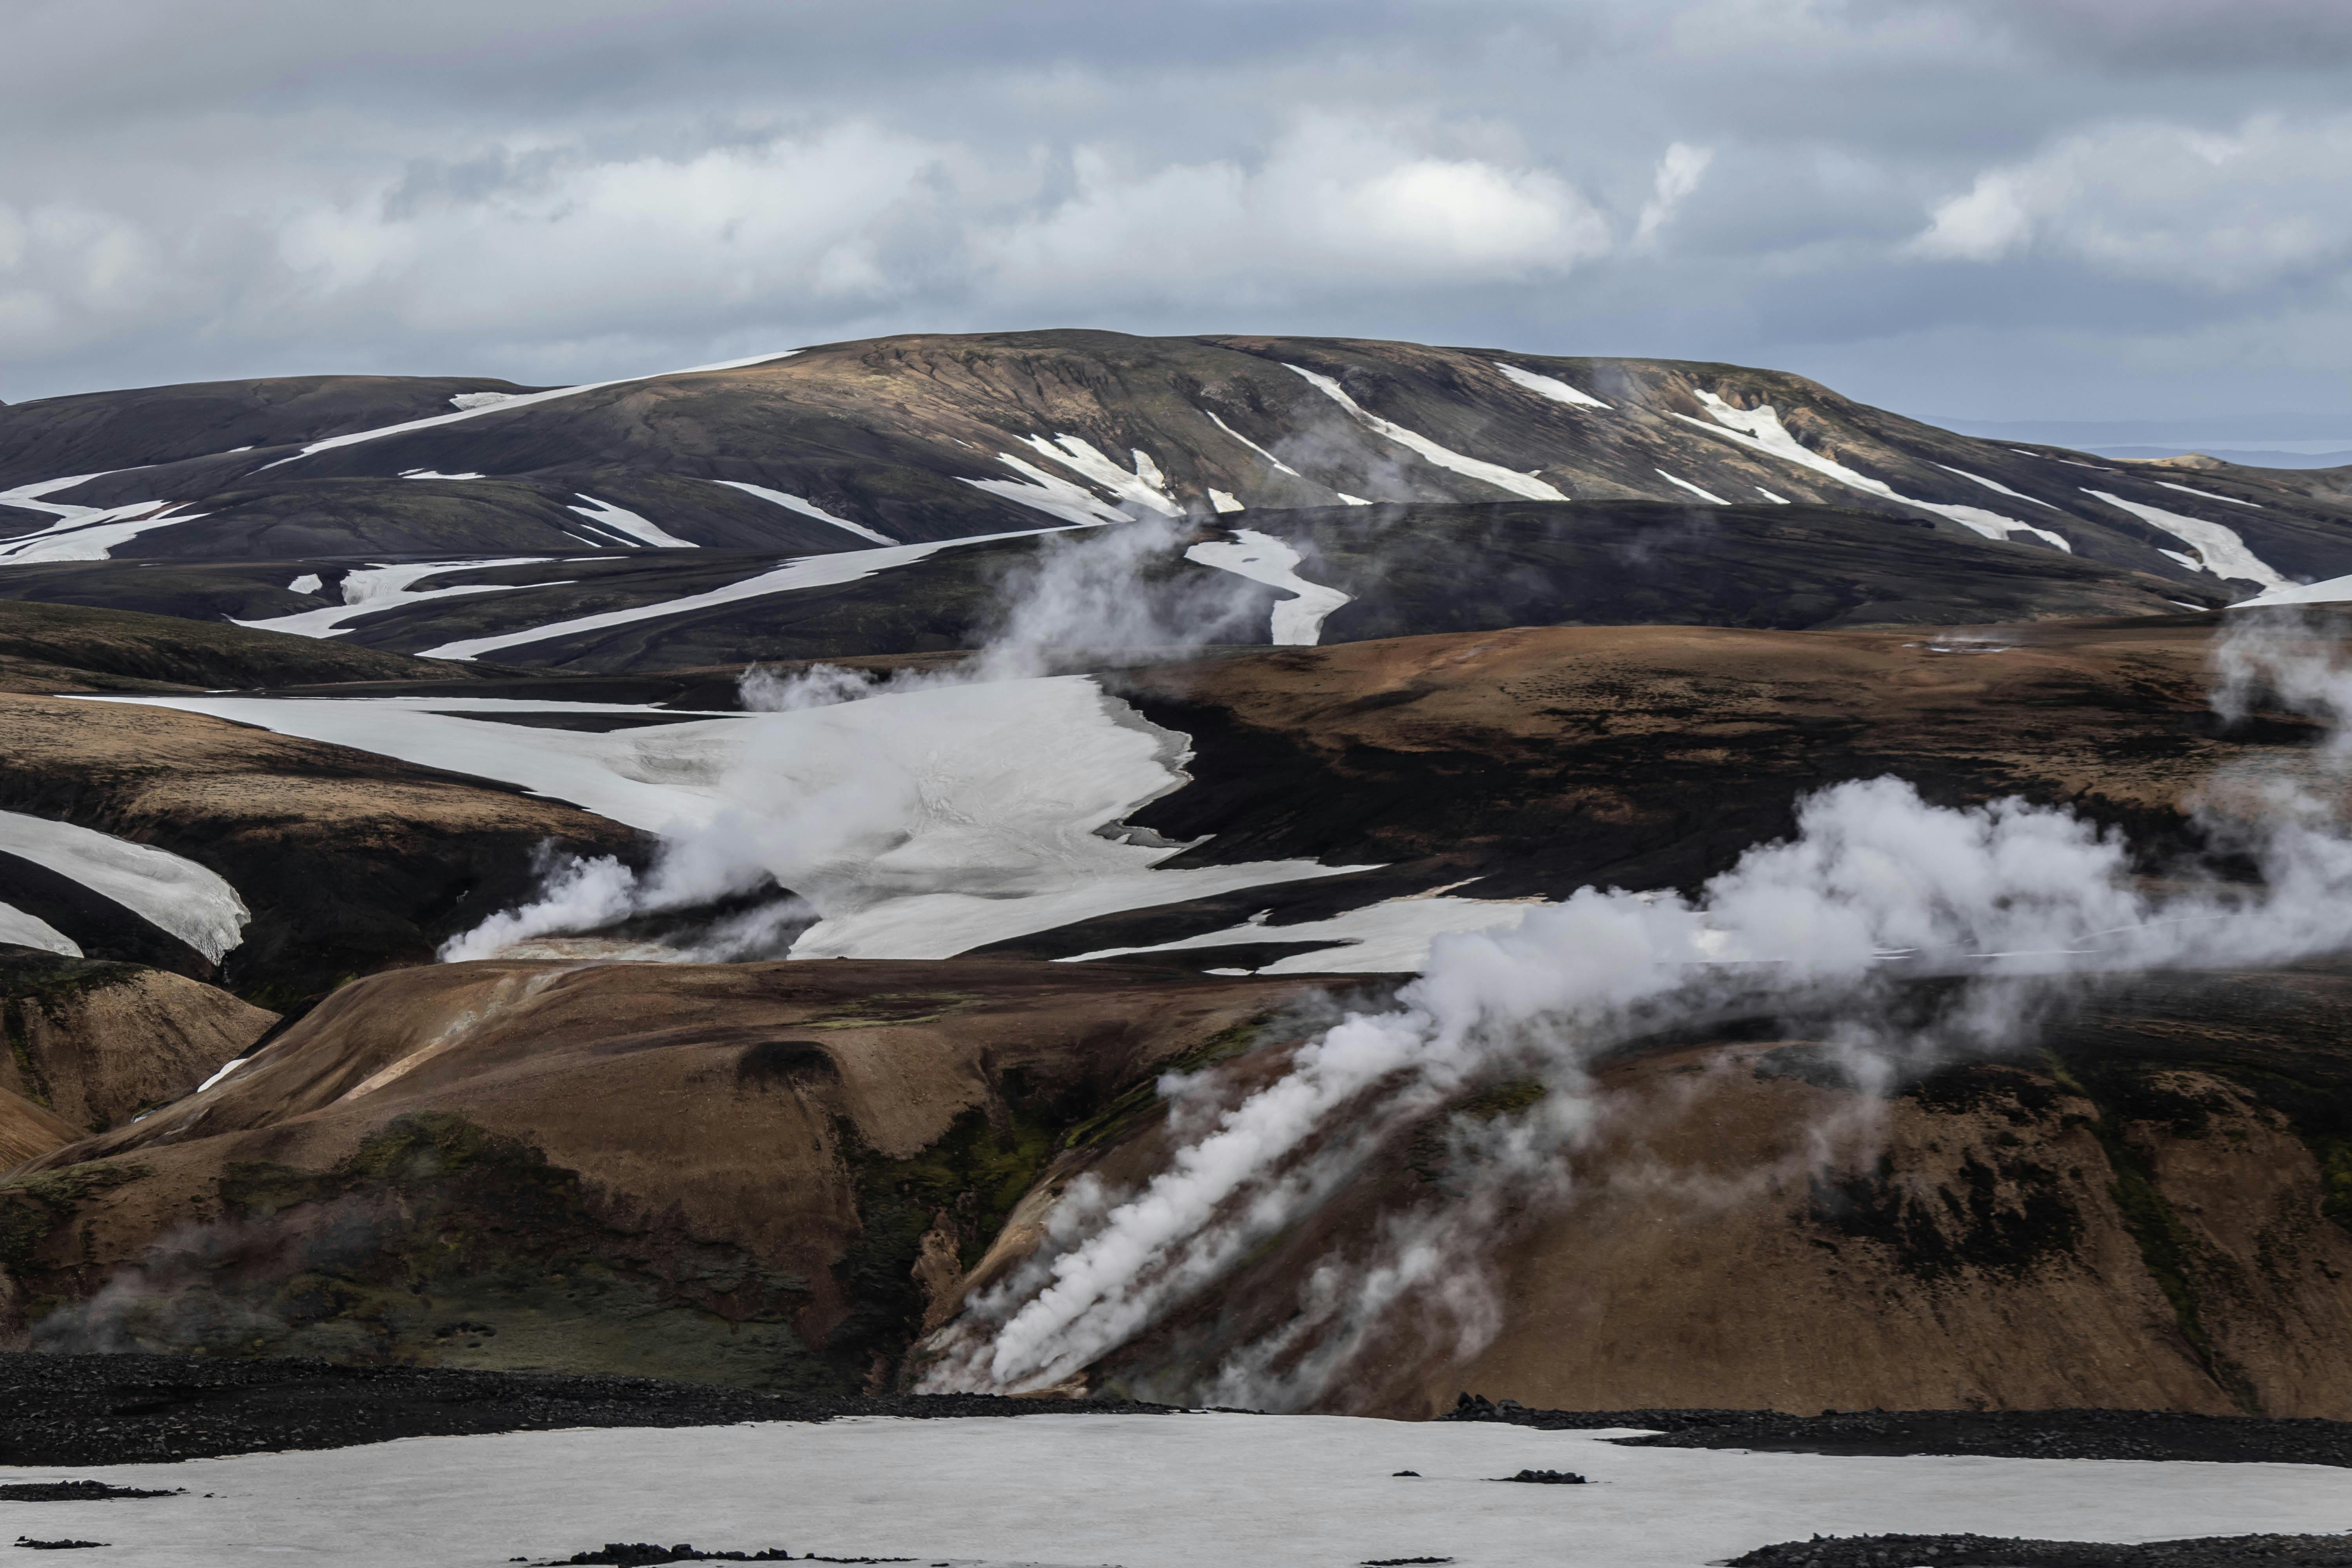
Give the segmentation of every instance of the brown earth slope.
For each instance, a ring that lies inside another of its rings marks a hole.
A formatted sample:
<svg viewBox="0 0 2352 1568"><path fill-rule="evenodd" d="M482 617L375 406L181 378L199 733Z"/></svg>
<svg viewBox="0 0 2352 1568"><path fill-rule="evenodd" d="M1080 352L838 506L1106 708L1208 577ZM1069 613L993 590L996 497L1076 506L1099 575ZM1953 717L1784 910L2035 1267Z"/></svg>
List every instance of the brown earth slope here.
<svg viewBox="0 0 2352 1568"><path fill-rule="evenodd" d="M1177 979L1013 963L837 963L732 966L478 964L406 970L347 986L205 1096L40 1160L0 1187L0 1248L37 1343L55 1347L263 1350L467 1365L624 1370L816 1390L889 1385L901 1352L1066 1135L1168 1064L1239 1050L1300 991L1295 984Z"/></svg>

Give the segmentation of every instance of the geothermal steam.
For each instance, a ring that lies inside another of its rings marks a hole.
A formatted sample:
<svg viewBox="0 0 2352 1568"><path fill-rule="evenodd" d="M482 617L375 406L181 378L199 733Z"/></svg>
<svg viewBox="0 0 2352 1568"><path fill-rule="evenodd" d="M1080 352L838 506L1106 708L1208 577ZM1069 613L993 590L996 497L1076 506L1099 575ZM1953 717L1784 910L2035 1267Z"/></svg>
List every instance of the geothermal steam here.
<svg viewBox="0 0 2352 1568"><path fill-rule="evenodd" d="M614 946L607 957L712 962L782 956L821 913L814 903L786 889L808 873L811 847L835 846L838 862L887 840L899 803L920 784L878 750L864 760L867 771L759 815L728 810L696 829L666 834L650 868L641 871L611 858L557 857L540 867L537 896L446 942L438 957L452 963L529 952L533 940L666 921L676 928L656 940ZM1255 588L1228 573L1185 571L1181 559L1192 524L1148 511L1123 524L1044 535L1035 554L1000 582L996 616L975 657L945 669L896 671L886 677L822 664L789 673L754 667L740 679L741 703L750 711L799 711L862 700L1034 678L1067 668L1176 655L1237 636L1265 614ZM773 793L772 763L751 749L721 791L731 799L754 800ZM731 900L741 908L721 919L688 921L688 913Z"/></svg>
<svg viewBox="0 0 2352 1568"><path fill-rule="evenodd" d="M1935 807L1895 778L1837 785L1802 803L1795 838L1754 848L1693 898L1587 889L1532 913L1514 931L1442 938L1425 972L1382 1011L1349 1013L1297 1050L1279 1079L1234 1102L1213 1076L1163 1079L1179 1147L1160 1174L1129 1192L1081 1176L1058 1201L1037 1252L928 1342L927 1389L1005 1392L1058 1384L1201 1299L1257 1249L1302 1223L1391 1138L1483 1079L1534 1078L1549 1091L1522 1116L1458 1128L1446 1202L1390 1220L1367 1256L1329 1256L1308 1274L1289 1323L1160 1396L1289 1409L1326 1401L1350 1362L1405 1307L1453 1330L1459 1354L1472 1355L1500 1324L1481 1269L1507 1207L1570 1200L1567 1161L1597 1120L1587 1069L1596 1056L1628 1039L1758 1013L1798 1016L1878 1079L1935 1061L2018 1047L2048 1004L2088 977L2167 967L2275 963L2352 946L2352 848L2339 810L2352 674L2298 629L2242 620L2219 641L2217 709L2239 716L2265 698L2326 721L2334 731L2309 779L2219 779L2203 811L2210 838L2251 856L2263 873L2257 887L2211 881L2158 899L2140 889L2123 839L2063 811L2006 799L1964 811ZM1900 981L1925 975L1957 976L1957 994L1924 1025L1896 1005Z"/></svg>

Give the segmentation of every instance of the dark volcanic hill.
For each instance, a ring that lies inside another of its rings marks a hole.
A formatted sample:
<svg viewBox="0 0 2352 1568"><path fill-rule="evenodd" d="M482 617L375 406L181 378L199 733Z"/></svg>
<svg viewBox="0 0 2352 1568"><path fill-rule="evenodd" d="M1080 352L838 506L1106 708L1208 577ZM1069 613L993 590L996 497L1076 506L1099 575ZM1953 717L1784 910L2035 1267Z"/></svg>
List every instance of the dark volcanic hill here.
<svg viewBox="0 0 2352 1568"><path fill-rule="evenodd" d="M1493 586L1487 619L1781 625L2101 614L2172 597L2195 608L2352 568L2352 500L2328 475L2123 463L1964 437L1852 402L1800 377L1722 364L1543 356L1349 340L1129 337L1065 331L898 338L815 347L732 366L536 391L490 382L352 377L216 384L55 398L0 409L0 595L219 619L458 656L612 669L724 656L824 657L965 644L993 574L1030 546L963 542L1157 514L1307 546L1361 607L1328 626L1334 639L1463 626L1454 575ZM633 629L614 637L570 624L619 613Z"/></svg>

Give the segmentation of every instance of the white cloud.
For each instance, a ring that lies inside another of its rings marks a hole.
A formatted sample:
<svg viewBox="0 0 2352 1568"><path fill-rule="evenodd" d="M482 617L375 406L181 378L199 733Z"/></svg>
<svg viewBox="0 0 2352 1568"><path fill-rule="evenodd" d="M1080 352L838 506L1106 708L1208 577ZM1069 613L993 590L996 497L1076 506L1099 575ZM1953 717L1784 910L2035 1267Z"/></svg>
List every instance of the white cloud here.
<svg viewBox="0 0 2352 1568"><path fill-rule="evenodd" d="M1009 293L1054 298L1077 288L1098 299L1143 296L1213 302L1242 289L1259 298L1329 293L1333 289L1472 283L1564 272L1611 249L1607 220L1576 190L1554 172L1434 152L1397 132L1360 120L1312 116L1297 121L1258 160L1144 164L1100 148L1082 151L1074 161L1075 188L1065 199L981 229L973 237L974 259Z"/></svg>
<svg viewBox="0 0 2352 1568"><path fill-rule="evenodd" d="M2173 124L2135 122L2067 137L2022 163L1984 171L1969 191L1936 205L1929 226L1907 247L1918 257L1989 263L2034 250L2064 257L2106 273L2221 290L2247 289L2352 261L2352 204L2345 198L2345 172L2352 167L2352 116L2295 121L2264 114L2226 136Z"/></svg>
<svg viewBox="0 0 2352 1568"><path fill-rule="evenodd" d="M1672 216L1682 202L1696 191L1713 159L1713 151L1677 142L1671 144L1659 161L1654 178L1652 195L1640 214L1635 235L1635 244L1652 242L1660 227Z"/></svg>

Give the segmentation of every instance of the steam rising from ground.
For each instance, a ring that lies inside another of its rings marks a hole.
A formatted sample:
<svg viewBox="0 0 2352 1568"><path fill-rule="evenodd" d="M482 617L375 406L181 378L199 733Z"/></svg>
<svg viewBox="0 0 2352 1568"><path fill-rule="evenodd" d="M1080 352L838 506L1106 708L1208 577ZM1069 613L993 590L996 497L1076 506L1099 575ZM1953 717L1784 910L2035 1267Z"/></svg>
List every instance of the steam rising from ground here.
<svg viewBox="0 0 2352 1568"><path fill-rule="evenodd" d="M871 838L888 826L875 816L910 787L892 758L870 758L874 776L834 781L822 794L759 817L741 810L723 812L705 826L666 835L650 867L638 870L612 857L551 858L540 867L537 896L446 942L438 954L445 961L580 954L572 933L624 931L596 942L599 956L712 962L782 956L819 915L812 903L777 885L777 868L798 861L793 846ZM1262 590L1227 573L1187 571L1182 557L1192 524L1147 510L1123 524L1043 535L1034 552L1000 582L996 611L977 655L946 668L904 668L884 675L820 664L800 670L747 669L739 684L743 706L751 711L792 712L866 699L1016 680L1140 657L1177 654L1243 634L1263 619ZM764 758L752 747L727 787L736 800L760 796ZM688 913L730 902L733 912L681 925ZM632 926L670 925L658 940L629 937Z"/></svg>
<svg viewBox="0 0 2352 1568"><path fill-rule="evenodd" d="M1446 1199L1388 1220L1368 1254L1330 1254L1308 1274L1290 1321L1159 1396L1286 1409L1316 1403L1405 1310L1451 1331L1459 1355L1473 1355L1501 1322L1484 1269L1507 1211L1572 1199L1568 1157L1590 1140L1601 1110L1587 1071L1612 1047L1658 1032L1759 1014L1796 1018L1880 1082L1940 1060L2013 1050L2032 1040L2045 1009L2095 976L2168 967L2270 964L2352 946L2352 847L2341 806L2352 747L2352 669L2304 627L2245 618L2220 638L2214 706L2228 718L2272 702L2323 721L2331 731L2306 778L2218 778L2200 808L2209 839L2259 867L2258 885L2206 879L2161 896L2146 890L2122 837L2061 810L2009 799L1963 810L1935 806L1895 778L1839 784L1803 802L1794 839L1754 847L1692 898L1586 888L1511 930L1441 938L1425 973L1383 1010L1349 1013L1297 1049L1278 1079L1236 1100L1214 1076L1164 1079L1177 1152L1157 1176L1129 1191L1082 1175L1059 1200L1038 1251L928 1342L927 1389L1011 1391L1059 1384L1202 1299L1255 1252L1299 1226L1393 1137L1484 1080L1533 1078L1549 1091L1521 1115L1456 1124ZM1955 976L1955 992L1930 1018L1912 1017L1901 981Z"/></svg>

